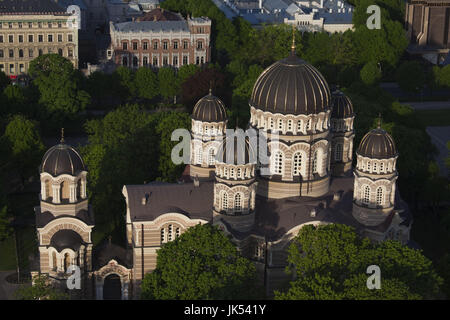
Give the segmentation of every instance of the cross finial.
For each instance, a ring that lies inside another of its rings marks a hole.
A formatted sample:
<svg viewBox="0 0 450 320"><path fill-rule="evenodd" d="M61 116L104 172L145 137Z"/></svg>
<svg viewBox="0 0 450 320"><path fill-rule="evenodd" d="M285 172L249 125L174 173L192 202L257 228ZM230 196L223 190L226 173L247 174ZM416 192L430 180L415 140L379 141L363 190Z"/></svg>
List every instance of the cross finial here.
<svg viewBox="0 0 450 320"><path fill-rule="evenodd" d="M209 93L211 96L212 94L212 80L210 80Z"/></svg>
<svg viewBox="0 0 450 320"><path fill-rule="evenodd" d="M112 241L112 237L110 234L108 238L109 245L111 245Z"/></svg>
<svg viewBox="0 0 450 320"><path fill-rule="evenodd" d="M64 128L61 128L61 138L60 142L63 143L64 143Z"/></svg>
<svg viewBox="0 0 450 320"><path fill-rule="evenodd" d="M379 113L378 125L378 129L380 129L381 128L381 124L382 120L381 113Z"/></svg>
<svg viewBox="0 0 450 320"><path fill-rule="evenodd" d="M291 52L294 53L295 53L296 48L295 39L295 26L293 23L292 28L292 41Z"/></svg>

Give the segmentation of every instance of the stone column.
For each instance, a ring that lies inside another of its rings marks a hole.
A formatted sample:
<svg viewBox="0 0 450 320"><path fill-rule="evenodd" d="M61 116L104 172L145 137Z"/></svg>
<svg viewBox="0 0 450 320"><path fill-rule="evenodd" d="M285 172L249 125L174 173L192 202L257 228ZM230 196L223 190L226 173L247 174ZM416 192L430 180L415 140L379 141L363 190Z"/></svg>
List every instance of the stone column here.
<svg viewBox="0 0 450 320"><path fill-rule="evenodd" d="M71 183L69 187L70 189L70 194L69 199L70 203L73 203L77 201L76 196L76 184L72 183Z"/></svg>
<svg viewBox="0 0 450 320"><path fill-rule="evenodd" d="M45 182L46 181L41 181L41 200L46 200L48 196L46 193Z"/></svg>
<svg viewBox="0 0 450 320"><path fill-rule="evenodd" d="M60 197L60 192L61 186L59 185L52 185L53 197L53 201L51 202L59 204L61 202Z"/></svg>
<svg viewBox="0 0 450 320"><path fill-rule="evenodd" d="M87 179L83 178L81 180L81 190L80 194L82 199L85 199L87 197L86 190L86 180Z"/></svg>

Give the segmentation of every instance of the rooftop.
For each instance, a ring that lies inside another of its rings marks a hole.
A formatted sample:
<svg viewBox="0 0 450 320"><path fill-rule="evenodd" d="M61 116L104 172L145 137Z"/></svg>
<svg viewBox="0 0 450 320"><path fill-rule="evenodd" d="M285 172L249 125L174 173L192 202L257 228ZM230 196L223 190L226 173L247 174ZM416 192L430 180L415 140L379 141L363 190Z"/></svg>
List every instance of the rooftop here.
<svg viewBox="0 0 450 320"><path fill-rule="evenodd" d="M189 32L189 28L186 21L134 21L130 22L126 22L118 23L114 24L116 30L120 32L171 32L169 31L176 32Z"/></svg>
<svg viewBox="0 0 450 320"><path fill-rule="evenodd" d="M0 15L3 14L66 14L66 10L64 8L53 1L49 0L0 0Z"/></svg>

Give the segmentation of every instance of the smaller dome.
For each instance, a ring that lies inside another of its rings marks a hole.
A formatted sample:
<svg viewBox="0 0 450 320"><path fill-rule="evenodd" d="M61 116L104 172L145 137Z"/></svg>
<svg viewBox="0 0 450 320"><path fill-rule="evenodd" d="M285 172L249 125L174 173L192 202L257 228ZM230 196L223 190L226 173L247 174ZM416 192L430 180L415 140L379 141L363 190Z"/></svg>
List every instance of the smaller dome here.
<svg viewBox="0 0 450 320"><path fill-rule="evenodd" d="M194 107L192 115L192 119L204 122L221 122L226 121L227 115L224 103L217 97L212 94L211 89L209 94L199 100Z"/></svg>
<svg viewBox="0 0 450 320"><path fill-rule="evenodd" d="M248 136L245 137L245 139L241 139L235 136L231 136L226 138L219 147L216 158L218 162L233 165L241 165L245 164L256 163L257 157L256 159L257 154L256 149L250 144L250 140Z"/></svg>
<svg viewBox="0 0 450 320"><path fill-rule="evenodd" d="M357 151L358 155L370 158L381 159L387 159L396 157L398 154L393 138L384 130L380 128L373 129L364 136L361 142Z"/></svg>
<svg viewBox="0 0 450 320"><path fill-rule="evenodd" d="M63 174L76 175L80 172L85 170L85 166L83 161L80 155L74 148L67 144L61 143L50 148L45 154L42 161L40 171L41 173L45 172L50 174L55 177Z"/></svg>
<svg viewBox="0 0 450 320"><path fill-rule="evenodd" d="M336 119L343 119L351 117L354 115L353 107L352 103L348 97L342 92L338 90L338 91L333 92L332 97L332 109L331 118Z"/></svg>
<svg viewBox="0 0 450 320"><path fill-rule="evenodd" d="M80 235L76 232L72 230L66 229L62 230L60 230L55 233L52 237L50 242L50 246L54 247L58 252L60 252L64 249L69 248L75 251L77 251L80 247L83 242L83 241Z"/></svg>

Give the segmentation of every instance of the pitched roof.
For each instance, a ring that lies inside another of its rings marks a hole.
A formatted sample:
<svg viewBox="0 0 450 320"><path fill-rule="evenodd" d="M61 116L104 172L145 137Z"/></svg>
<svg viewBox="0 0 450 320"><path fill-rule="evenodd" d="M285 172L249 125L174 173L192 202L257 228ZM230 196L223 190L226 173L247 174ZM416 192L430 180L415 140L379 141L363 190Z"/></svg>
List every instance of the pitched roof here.
<svg viewBox="0 0 450 320"><path fill-rule="evenodd" d="M67 14L64 8L53 1L49 0L2 0L0 3L0 14L56 14L54 13L63 14Z"/></svg>
<svg viewBox="0 0 450 320"><path fill-rule="evenodd" d="M153 220L159 216L166 213L180 213L192 219L202 219L210 221L212 218L214 183L210 182L201 182L197 188L193 183L172 184L161 182L152 183L144 185L126 185L124 188L128 197L128 205L131 215L131 221L146 221ZM147 204L142 204L143 198L147 198Z"/></svg>
<svg viewBox="0 0 450 320"><path fill-rule="evenodd" d="M115 29L120 32L170 32L168 31L177 32L189 32L189 28L186 21L133 21L131 22L124 22L115 24Z"/></svg>

